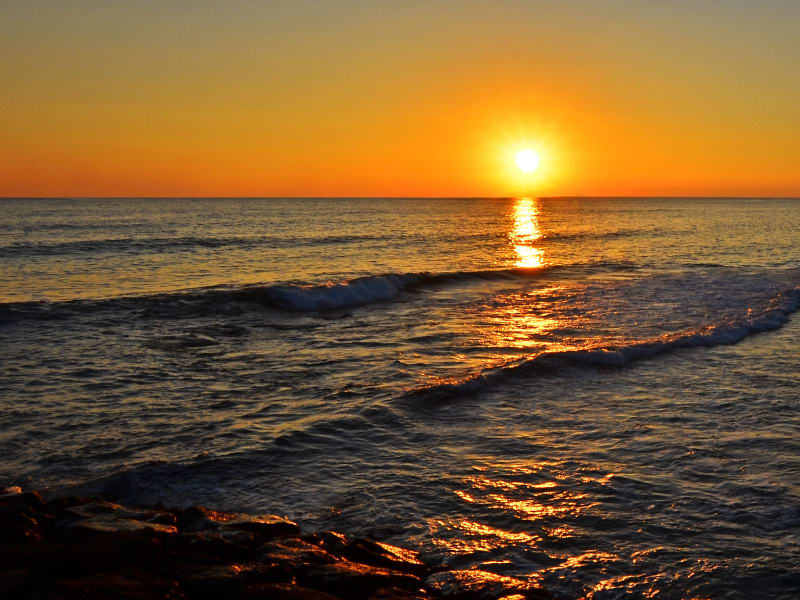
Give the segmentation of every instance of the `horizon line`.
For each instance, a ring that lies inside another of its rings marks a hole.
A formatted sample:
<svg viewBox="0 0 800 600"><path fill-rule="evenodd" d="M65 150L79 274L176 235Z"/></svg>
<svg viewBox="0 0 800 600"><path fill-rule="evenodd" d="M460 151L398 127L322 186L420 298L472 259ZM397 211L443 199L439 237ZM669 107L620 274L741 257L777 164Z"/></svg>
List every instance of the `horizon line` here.
<svg viewBox="0 0 800 600"><path fill-rule="evenodd" d="M166 200L170 199L199 200L217 199L222 200L243 200L247 199L276 200L313 200L317 199L340 200L372 199L379 200L386 199L451 200L494 200L524 198L535 198L543 200L576 199L729 199L733 200L740 199L765 200L770 199L781 199L800 200L800 196L715 195L587 195L578 194L576 195L551 195L547 196L527 195L473 196L421 196L399 195L350 195L334 196L312 195L308 196L270 195L219 196L215 195L204 196L184 195L155 196L133 195L107 196L0 196L0 200Z"/></svg>

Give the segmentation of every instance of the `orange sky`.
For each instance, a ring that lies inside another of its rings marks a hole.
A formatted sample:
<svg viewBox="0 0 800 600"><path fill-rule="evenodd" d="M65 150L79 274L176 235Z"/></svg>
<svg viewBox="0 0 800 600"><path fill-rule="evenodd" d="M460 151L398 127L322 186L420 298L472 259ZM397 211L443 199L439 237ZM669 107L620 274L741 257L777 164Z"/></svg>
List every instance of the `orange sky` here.
<svg viewBox="0 0 800 600"><path fill-rule="evenodd" d="M435 2L169 1L154 2L6 0L0 8L0 196L320 196L692 195L800 196L800 2L722 0L698 2ZM521 178L513 164L513 151L527 145L539 150L543 161L535 177Z"/></svg>

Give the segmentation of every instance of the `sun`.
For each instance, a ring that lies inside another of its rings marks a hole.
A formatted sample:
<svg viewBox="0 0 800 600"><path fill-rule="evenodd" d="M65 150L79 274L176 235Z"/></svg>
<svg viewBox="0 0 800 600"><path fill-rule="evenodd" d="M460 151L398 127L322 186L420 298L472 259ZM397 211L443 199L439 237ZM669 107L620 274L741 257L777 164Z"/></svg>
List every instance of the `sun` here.
<svg viewBox="0 0 800 600"><path fill-rule="evenodd" d="M525 173L531 173L538 168L540 160L538 153L530 149L523 149L517 153L515 158L517 166Z"/></svg>

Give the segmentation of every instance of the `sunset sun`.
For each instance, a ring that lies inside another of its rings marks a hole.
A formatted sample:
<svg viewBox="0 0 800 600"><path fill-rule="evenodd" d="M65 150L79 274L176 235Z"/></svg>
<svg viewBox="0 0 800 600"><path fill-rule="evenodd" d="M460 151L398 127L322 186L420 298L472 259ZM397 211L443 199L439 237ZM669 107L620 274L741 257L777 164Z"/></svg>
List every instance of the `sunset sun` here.
<svg viewBox="0 0 800 600"><path fill-rule="evenodd" d="M530 173L536 170L540 161L539 155L534 151L530 149L525 149L518 152L515 157L516 163L520 170L526 173Z"/></svg>

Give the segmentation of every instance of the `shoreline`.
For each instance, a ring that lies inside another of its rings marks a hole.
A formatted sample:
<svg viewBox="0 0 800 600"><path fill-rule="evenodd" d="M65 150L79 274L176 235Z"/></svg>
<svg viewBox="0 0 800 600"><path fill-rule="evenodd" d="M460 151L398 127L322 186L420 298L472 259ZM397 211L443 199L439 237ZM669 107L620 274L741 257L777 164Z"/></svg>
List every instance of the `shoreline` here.
<svg viewBox="0 0 800 600"><path fill-rule="evenodd" d="M333 530L305 534L295 522L276 515L222 512L198 506L171 509L159 504L148 508L130 508L99 497L60 496L45 500L40 493L13 487L0 493L0 596L10 598L184 600L219 598L249 600L263 599L352 600L432 600L442 598L457 600L555 600L547 590L532 582L478 570L448 570L446 566L424 563L417 552L368 538L353 538Z"/></svg>

